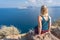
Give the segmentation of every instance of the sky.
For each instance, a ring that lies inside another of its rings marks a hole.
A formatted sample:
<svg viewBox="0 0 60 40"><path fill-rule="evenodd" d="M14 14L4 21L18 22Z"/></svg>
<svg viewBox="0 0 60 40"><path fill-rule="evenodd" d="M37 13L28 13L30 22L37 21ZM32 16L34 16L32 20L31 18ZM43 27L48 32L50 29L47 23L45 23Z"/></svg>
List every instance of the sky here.
<svg viewBox="0 0 60 40"><path fill-rule="evenodd" d="M60 0L0 0L0 8L27 8L28 6L39 7L42 5L53 6L60 6Z"/></svg>

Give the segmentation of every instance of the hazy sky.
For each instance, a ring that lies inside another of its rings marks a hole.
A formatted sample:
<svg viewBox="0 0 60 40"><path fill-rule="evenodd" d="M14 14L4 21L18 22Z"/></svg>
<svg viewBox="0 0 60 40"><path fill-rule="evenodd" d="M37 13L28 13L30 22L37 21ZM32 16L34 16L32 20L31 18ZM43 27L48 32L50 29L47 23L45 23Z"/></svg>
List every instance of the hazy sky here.
<svg viewBox="0 0 60 40"><path fill-rule="evenodd" d="M50 6L60 6L60 0L0 0L0 8L27 8L29 6L35 6L33 7L37 6L38 7L44 4Z"/></svg>

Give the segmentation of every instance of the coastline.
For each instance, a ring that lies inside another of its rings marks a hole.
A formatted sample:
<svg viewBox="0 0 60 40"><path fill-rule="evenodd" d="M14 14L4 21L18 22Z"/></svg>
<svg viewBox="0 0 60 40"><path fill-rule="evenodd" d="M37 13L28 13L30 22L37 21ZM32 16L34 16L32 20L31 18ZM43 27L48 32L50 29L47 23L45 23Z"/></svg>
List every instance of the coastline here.
<svg viewBox="0 0 60 40"><path fill-rule="evenodd" d="M17 35L9 35L3 38L3 40L9 40L10 39L10 40L14 40L15 39L15 40L27 40L28 37L30 39L31 36L33 36L29 32L28 33L18 34ZM57 35L55 35L55 32L59 30L56 30L57 29L57 27L53 26L52 30L51 30L51 35L52 35L52 37L54 37L55 39L59 40L60 38L57 37L58 34ZM49 39L49 37L46 37L47 39L44 40L46 40ZM52 30L54 31L52 32ZM59 33L60 31L58 32ZM37 40L37 37L36 40ZM53 30L53 29L55 29ZM60 29L59 29L60 30ZM55 31L54 30L55 30ZM54 33L53 32L54 32ZM30 35L30 36L29 36ZM35 38L35 37L34 37ZM1 39L2 40L2 39Z"/></svg>
<svg viewBox="0 0 60 40"><path fill-rule="evenodd" d="M3 25L5 26L2 26L1 30L0 28L0 40L10 40L8 39L15 40L13 39L20 40L30 40L35 39L33 40L38 40L38 38L35 38L35 37L32 31L30 32L25 33L21 34L19 30L15 27L11 25L12 26L8 26L10 27ZM50 40L51 39L52 40L53 37L54 40L57 39L55 40L60 40L60 35L59 37L60 33L60 25L59 27L60 24L59 23L55 21L53 25L52 27L51 25L51 34L49 38L48 34L49 35L48 33L46 38L45 36L45 40L48 40L46 39ZM57 24L58 24L58 25L57 26ZM32 38L31 39L31 37L32 37Z"/></svg>

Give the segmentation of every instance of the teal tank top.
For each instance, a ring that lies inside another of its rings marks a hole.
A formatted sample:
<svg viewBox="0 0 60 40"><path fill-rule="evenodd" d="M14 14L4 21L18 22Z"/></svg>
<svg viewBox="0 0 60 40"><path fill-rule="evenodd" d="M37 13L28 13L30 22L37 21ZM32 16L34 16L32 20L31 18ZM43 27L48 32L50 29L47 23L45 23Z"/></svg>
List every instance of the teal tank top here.
<svg viewBox="0 0 60 40"><path fill-rule="evenodd" d="M45 20L43 16L42 17L42 30L48 30L49 25L48 25L50 20L48 16L48 21Z"/></svg>

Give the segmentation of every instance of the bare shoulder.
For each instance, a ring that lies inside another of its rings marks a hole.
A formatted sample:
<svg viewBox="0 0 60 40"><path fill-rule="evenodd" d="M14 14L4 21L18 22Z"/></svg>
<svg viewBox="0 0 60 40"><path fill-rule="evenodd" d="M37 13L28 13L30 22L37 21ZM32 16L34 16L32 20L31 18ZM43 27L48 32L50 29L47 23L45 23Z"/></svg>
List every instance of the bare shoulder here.
<svg viewBox="0 0 60 40"><path fill-rule="evenodd" d="M40 16L38 16L38 19L42 19L42 17Z"/></svg>
<svg viewBox="0 0 60 40"><path fill-rule="evenodd" d="M51 19L51 16L49 16L49 19Z"/></svg>

